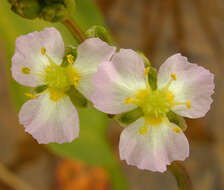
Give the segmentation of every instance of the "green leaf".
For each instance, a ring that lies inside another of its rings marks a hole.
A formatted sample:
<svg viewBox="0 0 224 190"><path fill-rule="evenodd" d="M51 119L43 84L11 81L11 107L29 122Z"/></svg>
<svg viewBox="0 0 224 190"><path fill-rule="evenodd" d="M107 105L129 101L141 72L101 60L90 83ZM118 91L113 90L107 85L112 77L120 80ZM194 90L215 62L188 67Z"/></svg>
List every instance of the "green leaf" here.
<svg viewBox="0 0 224 190"><path fill-rule="evenodd" d="M80 137L73 142L61 145L57 144L51 144L48 146L50 150L63 157L69 157L82 160L88 164L95 165L99 165L105 167L108 171L111 178L111 183L116 190L129 190L128 186L120 168L118 161L115 159L110 146L108 143L106 136L106 132L109 120L105 114L99 112L92 108L87 109L79 109L80 121L81 121L80 132ZM13 55L15 47L15 41L18 36L23 35L36 30L40 31L46 27L55 26L61 33L65 42L65 45L77 45L77 43L67 29L60 23L53 24L40 20L32 20L24 19L10 10L10 5L6 0L2 0L0 8L0 33L2 45L8 61L8 72L10 72L11 59ZM94 25L104 25L103 18L99 13L97 7L89 0L77 0L77 6L74 18L84 31ZM22 104L28 99L23 94L30 89L17 84L11 77L11 73L7 73L10 78L11 95L18 112ZM43 89L35 89L39 91Z"/></svg>

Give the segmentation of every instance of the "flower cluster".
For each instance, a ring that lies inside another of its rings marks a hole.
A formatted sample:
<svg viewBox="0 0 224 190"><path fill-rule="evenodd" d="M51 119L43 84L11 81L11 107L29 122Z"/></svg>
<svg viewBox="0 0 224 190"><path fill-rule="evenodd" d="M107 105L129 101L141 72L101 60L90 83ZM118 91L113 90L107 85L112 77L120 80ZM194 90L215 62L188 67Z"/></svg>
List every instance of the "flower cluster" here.
<svg viewBox="0 0 224 190"><path fill-rule="evenodd" d="M214 92L214 76L206 69L195 64L189 63L187 59L179 54L174 55L167 59L161 66L158 72L156 89L152 87L149 81L149 75L151 67L145 67L143 58L133 50L125 49L116 50L116 48L109 45L97 38L89 38L78 46L76 60L71 54L65 55L68 63L65 67L62 63L64 55L64 43L58 31L53 28L48 28L41 32L35 32L18 38L16 42L16 51L12 61L12 75L20 84L32 87L43 87L42 92L27 95L33 98L23 105L19 115L20 123L24 125L26 131L30 133L40 143L59 142L57 143L70 142L79 136L79 121L78 114L67 93L70 88L74 87L90 101L91 101L96 108L103 112L110 114L122 114L137 108L141 110L142 115L122 131L119 147L121 160L126 160L128 164L136 166L141 169L164 172L169 164L175 160L184 160L189 154L189 146L188 141L180 126L169 119L168 115L171 111L183 117L196 118L203 117L208 111L212 102L211 96Z"/></svg>

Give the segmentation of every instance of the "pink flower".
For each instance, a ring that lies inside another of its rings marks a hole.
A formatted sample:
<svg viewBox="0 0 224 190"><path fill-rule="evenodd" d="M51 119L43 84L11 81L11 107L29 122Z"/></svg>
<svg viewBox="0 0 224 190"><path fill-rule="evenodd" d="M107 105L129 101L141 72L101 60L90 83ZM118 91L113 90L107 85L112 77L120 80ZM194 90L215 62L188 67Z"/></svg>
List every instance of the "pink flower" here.
<svg viewBox="0 0 224 190"><path fill-rule="evenodd" d="M78 56L74 63L72 55L68 55L67 57L69 64L67 67L61 65L64 54L64 42L59 32L53 28L46 28L44 31L31 33L17 38L16 43L16 48L15 53L12 59L12 77L18 82L23 85L31 87L36 87L44 85L46 89L39 94L28 94L32 99L25 103L22 107L19 114L19 122L24 125L25 131L29 133L40 143L45 143L55 142L59 143L70 142L79 136L79 119L77 111L66 93L70 87L75 86L88 100L93 91L92 79L93 75L97 70L98 64L109 60L116 49L108 45L104 42L97 38L88 39L78 46L77 52Z"/></svg>
<svg viewBox="0 0 224 190"><path fill-rule="evenodd" d="M140 107L145 115L124 129L121 135L119 147L121 160L126 160L128 164L137 166L139 168L154 171L164 172L169 164L175 160L185 160L189 153L189 145L187 139L181 129L176 125L168 120L167 114L170 110L180 115L191 118L196 118L203 117L208 111L212 102L211 96L214 92L214 76L207 70L202 67L189 63L186 58L178 54L172 56L165 61L161 66L158 72L157 89L152 90L148 81L148 73L150 68L145 68L143 60L138 54L131 50L122 49L113 56L111 61L100 64L98 71L94 77L95 92L92 97L92 101L97 109L110 114L118 114L129 111L135 108Z"/></svg>

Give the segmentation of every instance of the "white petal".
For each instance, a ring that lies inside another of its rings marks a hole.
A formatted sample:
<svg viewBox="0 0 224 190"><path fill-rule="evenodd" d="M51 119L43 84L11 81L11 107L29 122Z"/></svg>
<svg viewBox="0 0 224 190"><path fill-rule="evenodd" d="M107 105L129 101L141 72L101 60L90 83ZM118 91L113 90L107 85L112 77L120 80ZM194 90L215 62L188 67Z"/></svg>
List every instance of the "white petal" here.
<svg viewBox="0 0 224 190"><path fill-rule="evenodd" d="M151 126L148 131L146 135L139 135L139 128L144 125L144 119L142 118L123 130L122 134L121 134L119 147L120 151L120 156L122 160L126 160L128 164L136 166L140 169L144 169L154 171L162 172L166 171L167 167L171 162L175 160L179 160L184 161L189 154L189 145L187 139L183 133L177 134L179 133L174 132L172 128L167 126L164 122L158 126Z"/></svg>
<svg viewBox="0 0 224 190"><path fill-rule="evenodd" d="M54 28L47 28L40 32L37 31L18 37L16 41L16 48L15 53L12 59L12 75L14 79L18 82L23 85L34 87L42 84L42 81L38 74L42 73L44 69L49 63L47 57L42 55L41 52L42 47L45 47L47 55L57 64L61 64L64 53L64 43L62 38L59 32ZM30 69L32 73L37 73L35 74L23 74L21 71L24 66Z"/></svg>
<svg viewBox="0 0 224 190"><path fill-rule="evenodd" d="M98 38L91 38L86 40L81 44L80 44L77 50L77 58L74 64L73 65L80 75L80 80L78 85L77 88L80 92L84 94L86 98L90 99L91 96L93 91L93 86L92 82L93 74L97 71L98 67L99 64L110 60L116 49L115 47L109 45Z"/></svg>
<svg viewBox="0 0 224 190"><path fill-rule="evenodd" d="M176 54L167 59L164 64L160 68L158 74L158 88L163 88L171 78L170 75L175 72L177 78L176 81L173 81L169 89L173 93L175 97L175 101L185 103L190 100L191 105L191 109L187 108L186 104L182 105L175 106L171 109L176 113L186 117L195 118L203 117L208 111L212 102L211 96L214 92L214 75L206 69L195 64L192 64L188 62L186 57L181 56L181 54Z"/></svg>
<svg viewBox="0 0 224 190"><path fill-rule="evenodd" d="M120 52L115 54L112 59L112 62L108 62L102 63L99 67L98 71L94 77L94 82L95 90L93 95L92 100L96 108L102 111L107 113L116 114L131 110L137 106L134 104L125 104L124 102L125 98L127 98L135 96L139 90L146 88L144 72L144 63L141 57L137 53L132 50L126 49L121 49Z"/></svg>
<svg viewBox="0 0 224 190"><path fill-rule="evenodd" d="M19 116L20 123L24 125L25 131L31 134L39 143L44 144L54 142L61 143L70 142L79 136L79 119L77 111L70 100L69 97L61 98L58 102L54 102L49 99L49 93L42 95L35 99L29 101L24 104L20 111Z"/></svg>

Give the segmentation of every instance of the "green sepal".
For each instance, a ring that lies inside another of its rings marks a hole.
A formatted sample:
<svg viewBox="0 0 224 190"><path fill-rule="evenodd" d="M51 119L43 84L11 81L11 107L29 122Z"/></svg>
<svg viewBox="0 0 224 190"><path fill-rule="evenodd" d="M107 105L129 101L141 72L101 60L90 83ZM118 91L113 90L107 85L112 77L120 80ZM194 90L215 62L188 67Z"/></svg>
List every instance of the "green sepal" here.
<svg viewBox="0 0 224 190"><path fill-rule="evenodd" d="M114 43L109 32L108 31L105 27L97 25L93 26L86 31L85 34L87 38L97 38L97 37L111 45L114 45Z"/></svg>
<svg viewBox="0 0 224 190"><path fill-rule="evenodd" d="M157 88L157 72L155 68L151 67L150 68L148 75L148 80L152 90L156 90Z"/></svg>
<svg viewBox="0 0 224 190"><path fill-rule="evenodd" d="M150 85L152 89L152 90L156 90L157 88L157 70L153 67L152 66L149 60L145 55L144 53L140 51L136 51L143 59L145 68L149 67L150 69L148 75L148 80Z"/></svg>
<svg viewBox="0 0 224 190"><path fill-rule="evenodd" d="M168 116L169 121L175 124L181 128L183 132L184 131L187 129L187 124L184 118L171 111L167 113L167 118Z"/></svg>
<svg viewBox="0 0 224 190"><path fill-rule="evenodd" d="M63 67L65 67L69 64L67 59L67 55L72 55L74 58L74 62L76 60L77 56L77 47L71 46L67 46L65 49L65 51L62 64L60 65Z"/></svg>
<svg viewBox="0 0 224 190"><path fill-rule="evenodd" d="M40 86L39 86L35 88L34 89L35 93L40 93L46 90L48 87L47 85L42 85Z"/></svg>
<svg viewBox="0 0 224 190"><path fill-rule="evenodd" d="M137 108L128 112L127 112L117 115L116 114L113 118L117 121L118 121L120 125L125 127L130 124L137 120L138 119L142 116L143 116L143 113L141 108Z"/></svg>
<svg viewBox="0 0 224 190"><path fill-rule="evenodd" d="M74 106L81 107L87 107L88 105L88 100L79 92L78 91L75 87L71 87L68 92L65 93L70 97L70 98Z"/></svg>
<svg viewBox="0 0 224 190"><path fill-rule="evenodd" d="M41 11L41 6L38 0L12 0L8 2L13 6L11 6L11 10L20 16L21 16L28 19L34 19L38 17Z"/></svg>
<svg viewBox="0 0 224 190"><path fill-rule="evenodd" d="M151 67L151 64L149 60L145 55L144 53L140 51L135 51L143 58L145 67Z"/></svg>

